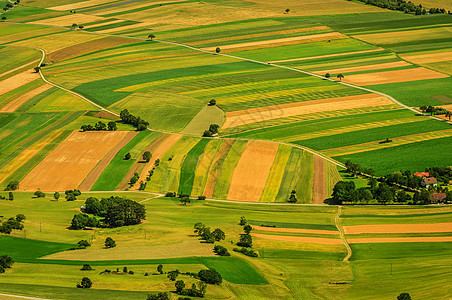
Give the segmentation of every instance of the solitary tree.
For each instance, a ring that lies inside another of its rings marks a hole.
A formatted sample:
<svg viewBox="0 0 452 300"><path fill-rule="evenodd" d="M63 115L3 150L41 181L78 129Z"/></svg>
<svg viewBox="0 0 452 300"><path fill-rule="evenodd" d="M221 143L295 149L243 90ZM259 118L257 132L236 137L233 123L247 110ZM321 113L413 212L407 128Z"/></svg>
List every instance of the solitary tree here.
<svg viewBox="0 0 452 300"><path fill-rule="evenodd" d="M145 151L142 156L144 161L147 162L149 162L152 156L153 155L149 152L151 151Z"/></svg>
<svg viewBox="0 0 452 300"><path fill-rule="evenodd" d="M81 283L77 284L77 288L91 288L92 286L92 282L89 278L85 277L83 277L81 281Z"/></svg>
<svg viewBox="0 0 452 300"><path fill-rule="evenodd" d="M75 23L74 22L71 26L72 29L74 29L78 27L79 26Z"/></svg>
<svg viewBox="0 0 452 300"><path fill-rule="evenodd" d="M105 248L111 248L116 247L116 243L115 242L111 237L107 237L105 241Z"/></svg>
<svg viewBox="0 0 452 300"><path fill-rule="evenodd" d="M326 73L324 76L326 77L324 78L330 78L331 77L330 73Z"/></svg>
<svg viewBox="0 0 452 300"><path fill-rule="evenodd" d="M344 78L344 75L342 74L338 74L337 77L340 81Z"/></svg>
<svg viewBox="0 0 452 300"><path fill-rule="evenodd" d="M131 159L131 155L129 152L125 154L124 160L130 160Z"/></svg>
<svg viewBox="0 0 452 300"><path fill-rule="evenodd" d="M163 274L163 265L161 264L159 264L157 268L157 272L160 272L158 273Z"/></svg>
<svg viewBox="0 0 452 300"><path fill-rule="evenodd" d="M211 106L215 106L216 104L216 100L214 99L212 99L210 100L208 105Z"/></svg>
<svg viewBox="0 0 452 300"><path fill-rule="evenodd" d="M290 11L290 9L288 7L286 10L285 8L285 12L287 15Z"/></svg>
<svg viewBox="0 0 452 300"><path fill-rule="evenodd" d="M55 192L54 194L54 198L57 202L60 196L59 192Z"/></svg>
<svg viewBox="0 0 452 300"><path fill-rule="evenodd" d="M84 27L83 25L79 25L78 27L81 31L82 29L83 31Z"/></svg>
<svg viewBox="0 0 452 300"><path fill-rule="evenodd" d="M221 51L220 47L217 47L215 51L216 53L220 53Z"/></svg>
<svg viewBox="0 0 452 300"><path fill-rule="evenodd" d="M410 295L408 294L410 293L401 293L397 298L397 300L410 300L412 299Z"/></svg>
<svg viewBox="0 0 452 300"><path fill-rule="evenodd" d="M14 200L14 196L12 192L9 192L9 195L8 200L13 201Z"/></svg>
<svg viewBox="0 0 452 300"><path fill-rule="evenodd" d="M148 35L148 40L149 38L152 42L153 38L157 37L155 35L151 33L151 34Z"/></svg>
<svg viewBox="0 0 452 300"><path fill-rule="evenodd" d="M34 67L34 69L35 73L39 73L41 69L39 66L38 67Z"/></svg>

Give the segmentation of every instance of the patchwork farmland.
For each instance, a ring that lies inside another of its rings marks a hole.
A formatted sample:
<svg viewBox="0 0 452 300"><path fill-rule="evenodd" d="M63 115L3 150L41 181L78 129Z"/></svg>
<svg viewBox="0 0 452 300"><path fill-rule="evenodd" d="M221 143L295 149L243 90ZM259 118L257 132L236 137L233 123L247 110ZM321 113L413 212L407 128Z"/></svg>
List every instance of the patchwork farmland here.
<svg viewBox="0 0 452 300"><path fill-rule="evenodd" d="M394 11L358 1L333 0L311 1L226 0L222 1L173 0L149 1L100 0L88 1L62 0L23 0L16 2L2 1L0 34L0 176L0 254L14 258L11 269L0 256L0 297L28 297L48 299L125 299L190 296L217 299L392 299L409 293L413 299L445 299L450 297L451 225L449 205L401 205L406 204L451 203L452 130L450 116L452 101L452 18L449 3L439 0L414 1L421 13ZM426 171L435 172L438 181L428 189L388 180ZM353 206L353 201L334 202L341 194L341 185L350 184L364 206ZM205 285L201 273L215 268L223 281ZM134 215L136 208L146 210L140 218ZM108 236L116 242L112 248L106 244ZM111 216L116 204L121 213ZM89 286L81 278L89 276ZM350 162L360 169L353 171Z"/></svg>

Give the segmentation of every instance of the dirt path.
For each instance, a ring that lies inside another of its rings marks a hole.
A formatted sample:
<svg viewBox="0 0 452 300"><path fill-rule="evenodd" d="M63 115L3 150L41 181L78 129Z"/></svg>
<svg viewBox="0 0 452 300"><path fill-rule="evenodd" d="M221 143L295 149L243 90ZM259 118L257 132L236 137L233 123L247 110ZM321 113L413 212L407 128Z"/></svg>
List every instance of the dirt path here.
<svg viewBox="0 0 452 300"><path fill-rule="evenodd" d="M326 182L326 171L325 160L317 156L314 156L314 171L313 194L313 203L316 204L322 204L326 197L326 186L325 188Z"/></svg>
<svg viewBox="0 0 452 300"><path fill-rule="evenodd" d="M337 211L335 219L335 224L340 234L340 236L341 240L345 247L347 251L347 255L346 256L343 260L343 262L348 262L350 258L352 255L352 250L345 236L343 227L342 226L340 223L340 216L342 212L342 206L337 206Z"/></svg>
<svg viewBox="0 0 452 300"><path fill-rule="evenodd" d="M115 147L113 147L104 157L94 168L88 175L80 185L78 190L85 191L89 191L97 180L106 167L108 166L115 156L117 152L121 149L136 136L138 132L134 131L130 131Z"/></svg>

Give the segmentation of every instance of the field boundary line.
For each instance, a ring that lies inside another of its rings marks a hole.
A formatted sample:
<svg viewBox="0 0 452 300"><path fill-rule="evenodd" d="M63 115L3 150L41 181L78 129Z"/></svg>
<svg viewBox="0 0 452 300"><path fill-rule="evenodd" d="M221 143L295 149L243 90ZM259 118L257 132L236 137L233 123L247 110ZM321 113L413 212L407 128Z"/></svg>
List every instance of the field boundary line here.
<svg viewBox="0 0 452 300"><path fill-rule="evenodd" d="M0 292L0 296L5 296L15 298L25 299L36 300L49 300L51 299L43 298L31 297L25 296L9 294L1 293Z"/></svg>
<svg viewBox="0 0 452 300"><path fill-rule="evenodd" d="M347 254L343 260L343 262L349 262L349 260L352 255L352 250L349 244L346 239L343 227L342 226L340 223L340 216L342 212L342 206L337 206L337 212L335 218L335 224L339 232L340 236L341 239L347 251Z"/></svg>

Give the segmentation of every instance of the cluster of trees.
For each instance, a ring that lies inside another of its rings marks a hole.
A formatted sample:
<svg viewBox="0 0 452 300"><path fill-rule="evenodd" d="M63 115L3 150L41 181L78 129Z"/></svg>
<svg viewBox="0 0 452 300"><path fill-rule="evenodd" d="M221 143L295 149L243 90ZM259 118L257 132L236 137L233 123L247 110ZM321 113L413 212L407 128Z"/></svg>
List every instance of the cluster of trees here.
<svg viewBox="0 0 452 300"><path fill-rule="evenodd" d="M147 300L168 300L170 299L167 293L163 292L159 292L161 293L154 294L150 294L147 296Z"/></svg>
<svg viewBox="0 0 452 300"><path fill-rule="evenodd" d="M92 281L87 277L83 277L80 283L77 283L76 287L79 288L84 288L88 289L92 287Z"/></svg>
<svg viewBox="0 0 452 300"><path fill-rule="evenodd" d="M14 181L10 181L7 186L6 185L5 191L14 191L18 189L19 187L19 182L15 180Z"/></svg>
<svg viewBox="0 0 452 300"><path fill-rule="evenodd" d="M346 172L350 173L353 177L354 176L361 174L366 174L372 176L376 175L375 174L375 172L373 169L369 168L365 168L360 165L349 160L348 159L345 163L346 168Z"/></svg>
<svg viewBox="0 0 452 300"><path fill-rule="evenodd" d="M66 190L65 193L65 197L67 201L73 201L77 200L76 196L77 197L81 195L81 194L80 190L76 189L72 190ZM54 197L57 201L59 198L59 194L57 191L54 195Z"/></svg>
<svg viewBox="0 0 452 300"><path fill-rule="evenodd" d="M288 200L289 203L296 203L298 200L296 196L296 190L292 190Z"/></svg>
<svg viewBox="0 0 452 300"><path fill-rule="evenodd" d="M433 167L429 168L426 168L425 172L429 172L430 177L435 177L439 183L440 182L441 182L447 185L452 179L452 167Z"/></svg>
<svg viewBox="0 0 452 300"><path fill-rule="evenodd" d="M19 230L23 230L24 226L22 223L26 218L25 215L21 214L17 214L15 218L13 217L9 218L8 220L4 222L0 222L0 233L9 234L11 233L13 229Z"/></svg>
<svg viewBox="0 0 452 300"><path fill-rule="evenodd" d="M5 200L13 201L14 199L14 194L11 192L8 193L8 198L6 198L5 196L1 196L0 194L0 199Z"/></svg>
<svg viewBox="0 0 452 300"><path fill-rule="evenodd" d="M251 230L252 232L252 227L248 224L246 218L242 216L239 222L239 225L243 226L244 234L240 234L239 242L235 245L248 248L252 247L252 237L250 234Z"/></svg>
<svg viewBox="0 0 452 300"><path fill-rule="evenodd" d="M431 8L428 10L420 4L416 5L410 1L400 0L358 0L361 2L375 6L392 10L402 11L406 13L410 13L418 15L434 14L439 13L446 13L446 10L443 8ZM450 14L450 10L448 13Z"/></svg>
<svg viewBox="0 0 452 300"><path fill-rule="evenodd" d="M93 126L89 124L87 125L83 125L82 124L81 129L83 132L90 131L116 131L117 129L117 125L115 121L111 121L106 124L101 121L99 121Z"/></svg>
<svg viewBox="0 0 452 300"><path fill-rule="evenodd" d="M69 249L70 250L86 249L88 247L92 245L86 240L79 240L81 241L77 242L77 246Z"/></svg>
<svg viewBox="0 0 452 300"><path fill-rule="evenodd" d="M418 108L424 113L430 113L431 116L436 115L444 115L449 118L449 122L450 121L452 116L452 112L449 111L441 107L427 106L422 106Z"/></svg>
<svg viewBox="0 0 452 300"><path fill-rule="evenodd" d="M74 214L71 224L70 228L75 230L79 230L84 229L88 227L90 228L99 226L99 222L97 218L96 217L81 213L79 213L75 215Z"/></svg>
<svg viewBox="0 0 452 300"><path fill-rule="evenodd" d="M45 193L43 192L39 189L38 190L34 192L34 196L37 198L43 198L45 197Z"/></svg>
<svg viewBox="0 0 452 300"><path fill-rule="evenodd" d="M16 0L15 2L11 3L8 2L4 8L3 7L3 11L7 12L8 11L19 4L20 2L20 0ZM6 20L6 17L2 17L2 20Z"/></svg>
<svg viewBox="0 0 452 300"><path fill-rule="evenodd" d="M79 25L75 23L74 22L71 26L71 30L72 29L80 28L78 29L83 30L84 28L84 26L83 25ZM75 11L74 12L75 14Z"/></svg>
<svg viewBox="0 0 452 300"><path fill-rule="evenodd" d="M225 239L225 234L221 229L217 228L211 232L210 227L208 227L202 223L199 222L194 224L194 233L196 233L207 243L215 243L215 241L220 241Z"/></svg>
<svg viewBox="0 0 452 300"><path fill-rule="evenodd" d="M204 137L212 137L214 135L218 133L220 126L217 124L211 124L209 127L209 129L204 131L203 136Z"/></svg>
<svg viewBox="0 0 452 300"><path fill-rule="evenodd" d="M230 256L230 254L227 249L227 248L224 247L220 245L215 245L213 250L217 255L224 256Z"/></svg>
<svg viewBox="0 0 452 300"><path fill-rule="evenodd" d="M5 273L6 271L6 269L11 268L14 262L12 258L7 255L4 255L0 256L0 273Z"/></svg>
<svg viewBox="0 0 452 300"><path fill-rule="evenodd" d="M126 267L123 267L122 271L121 272L119 268L115 269L117 270L112 271L108 269L106 269L98 274L101 274L99 275L106 274L123 275L128 275L126 274L133 275L136 273L134 271L130 270ZM148 274L147 272L146 274Z"/></svg>
<svg viewBox="0 0 452 300"><path fill-rule="evenodd" d="M120 117L123 123L132 125L132 126L136 127L137 131L141 131L146 130L150 123L144 120L139 116L137 117L129 113L127 109L125 109L120 112Z"/></svg>
<svg viewBox="0 0 452 300"><path fill-rule="evenodd" d="M186 287L185 283L183 280L179 280L175 283L176 293L179 295L193 297L201 297L201 298L205 296L207 289L207 284L203 282L201 282L193 283L191 288L189 289L184 288Z"/></svg>
<svg viewBox="0 0 452 300"><path fill-rule="evenodd" d="M243 254L247 256L254 257L258 257L258 253L251 249L243 248L244 247L240 248L234 248L233 250L234 252L238 252Z"/></svg>
<svg viewBox="0 0 452 300"><path fill-rule="evenodd" d="M335 77L341 81L344 77L344 76L343 74L339 74ZM323 76L328 79L331 78L331 74L329 73L327 73Z"/></svg>

